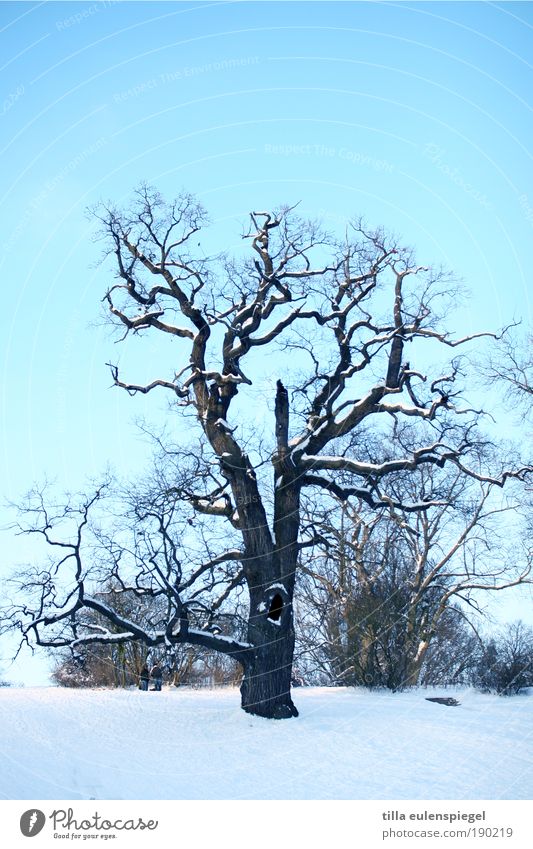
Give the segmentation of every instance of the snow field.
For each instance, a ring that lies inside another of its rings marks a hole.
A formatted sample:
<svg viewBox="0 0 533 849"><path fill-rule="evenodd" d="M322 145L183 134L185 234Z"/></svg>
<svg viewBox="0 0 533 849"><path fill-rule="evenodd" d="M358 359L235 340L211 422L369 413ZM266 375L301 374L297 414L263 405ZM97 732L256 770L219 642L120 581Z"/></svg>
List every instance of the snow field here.
<svg viewBox="0 0 533 849"><path fill-rule="evenodd" d="M72 690L60 688L0 689L0 798L7 799L376 799L532 799L533 790L533 693L508 699L463 689L452 692L462 705L449 707L425 701L426 696L449 694L438 690L417 690L398 694L347 689L299 688L293 692L301 717L278 722L249 716L240 710L238 690L165 689L160 693L131 690Z"/></svg>

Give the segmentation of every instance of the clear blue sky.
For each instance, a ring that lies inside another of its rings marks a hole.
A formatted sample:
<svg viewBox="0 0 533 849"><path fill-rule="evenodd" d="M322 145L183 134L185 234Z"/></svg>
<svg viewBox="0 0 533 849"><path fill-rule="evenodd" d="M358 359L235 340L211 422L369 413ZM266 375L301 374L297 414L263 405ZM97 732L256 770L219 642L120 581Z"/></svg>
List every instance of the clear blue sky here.
<svg viewBox="0 0 533 849"><path fill-rule="evenodd" d="M516 317L531 321L531 244L533 223L532 106L533 5L529 3L215 3L8 3L0 3L1 87L0 107L2 284L0 363L2 402L1 497L14 499L45 474L73 490L110 462L122 473L137 467L146 451L131 420L164 409L164 399L133 400L111 388L106 360L139 361L140 351L117 351L107 330L98 326L101 298L111 271L93 266L99 254L85 207L107 197L120 203L142 179L154 184L169 197L183 187L199 194L216 223L216 238L230 247L240 245L241 225L248 211L300 200L302 213L323 215L333 228L358 213L401 234L423 262L442 262L463 277L473 296L458 318L461 331L498 326ZM163 376L174 364L160 362L147 339L141 355L148 374ZM23 549L6 538L0 570L5 573ZM40 680L42 664L25 664L17 678Z"/></svg>

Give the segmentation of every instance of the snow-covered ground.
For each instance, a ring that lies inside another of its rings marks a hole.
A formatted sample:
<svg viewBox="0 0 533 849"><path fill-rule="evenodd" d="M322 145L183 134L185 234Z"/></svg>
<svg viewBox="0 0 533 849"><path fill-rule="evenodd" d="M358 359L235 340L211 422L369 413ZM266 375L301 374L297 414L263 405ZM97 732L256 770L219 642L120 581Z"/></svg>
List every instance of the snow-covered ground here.
<svg viewBox="0 0 533 849"><path fill-rule="evenodd" d="M79 691L56 688L0 689L0 799L524 799L533 798L533 693L509 699L463 690L452 692L461 703L457 708L426 702L425 696L447 695L451 692L421 690L400 694L345 689L301 688L293 693L301 714L297 720L271 721L249 716L240 710L238 690L165 690L161 693L112 690Z"/></svg>

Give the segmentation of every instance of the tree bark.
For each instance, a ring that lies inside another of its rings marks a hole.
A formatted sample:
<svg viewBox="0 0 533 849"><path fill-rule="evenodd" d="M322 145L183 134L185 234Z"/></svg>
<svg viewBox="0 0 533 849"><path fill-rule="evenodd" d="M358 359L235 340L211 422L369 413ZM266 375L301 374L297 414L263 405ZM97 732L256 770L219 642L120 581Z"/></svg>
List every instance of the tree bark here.
<svg viewBox="0 0 533 849"><path fill-rule="evenodd" d="M255 559L254 569L249 561L246 570L250 599L250 609L248 629L248 642L253 646L244 667L244 676L241 688L242 706L245 711L264 717L280 719L298 716L298 712L292 701L290 692L295 638L293 622L293 599L295 576L298 559L298 542L300 495L299 483L294 479L295 468L286 459L288 447L289 407L287 390L278 379L275 406L277 452L273 458L275 486L274 527L274 545L268 555ZM254 528L263 521L263 514L257 510Z"/></svg>
<svg viewBox="0 0 533 849"><path fill-rule="evenodd" d="M286 587L288 582L275 582L266 587L259 586L250 590L250 613L248 635L248 640L252 645L244 666L244 675L241 687L242 707L246 712L268 718L281 719L299 716L291 697L291 679L295 637L293 623L292 597L293 586Z"/></svg>
<svg viewBox="0 0 533 849"><path fill-rule="evenodd" d="M427 639L421 639L415 655L406 665L406 686L418 686L419 681L422 668L431 640Z"/></svg>

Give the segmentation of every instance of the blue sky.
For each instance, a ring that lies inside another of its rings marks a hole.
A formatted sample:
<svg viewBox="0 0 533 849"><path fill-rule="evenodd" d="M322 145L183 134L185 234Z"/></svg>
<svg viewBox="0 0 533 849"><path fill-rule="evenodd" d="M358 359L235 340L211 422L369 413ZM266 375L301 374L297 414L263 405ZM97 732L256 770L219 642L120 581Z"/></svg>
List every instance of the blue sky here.
<svg viewBox="0 0 533 849"><path fill-rule="evenodd" d="M118 351L100 320L100 301L112 269L94 266L99 254L85 209L103 198L123 202L142 179L171 196L183 187L197 193L212 214L215 243L240 250L242 225L249 210L300 201L303 214L322 215L332 228L361 213L370 224L384 224L416 247L420 261L445 264L463 278L473 295L455 320L459 332L498 327L516 317L531 322L530 248L533 224L532 97L533 4L527 3L120 3L4 3L0 4L1 85L0 106L2 285L0 364L2 401L1 498L14 499L45 474L73 490L110 462L122 473L137 467L147 451L132 423L135 416L165 411L164 398L131 399L112 389L105 361L137 362L161 375L174 364L159 362L155 346ZM4 546L2 572L21 557L19 544L9 537ZM27 681L38 680L43 665L27 663L20 673Z"/></svg>

